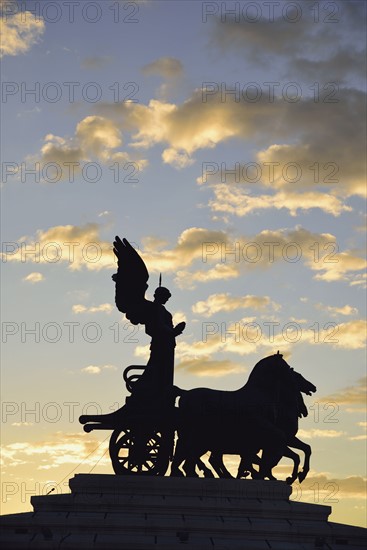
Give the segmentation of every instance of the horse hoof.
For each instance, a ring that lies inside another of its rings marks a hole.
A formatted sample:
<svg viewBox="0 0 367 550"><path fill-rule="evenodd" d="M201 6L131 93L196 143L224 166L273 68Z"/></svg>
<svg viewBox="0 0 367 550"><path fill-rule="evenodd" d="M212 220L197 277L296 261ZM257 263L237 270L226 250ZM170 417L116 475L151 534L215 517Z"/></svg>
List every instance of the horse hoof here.
<svg viewBox="0 0 367 550"><path fill-rule="evenodd" d="M307 474L304 472L300 472L297 477L298 477L299 482L302 483L306 477Z"/></svg>
<svg viewBox="0 0 367 550"><path fill-rule="evenodd" d="M289 485L290 485L296 480L291 477L287 477L286 479L286 483Z"/></svg>
<svg viewBox="0 0 367 550"><path fill-rule="evenodd" d="M184 473L179 469L174 469L176 470L171 470L170 477L184 477Z"/></svg>
<svg viewBox="0 0 367 550"><path fill-rule="evenodd" d="M197 473L195 471L185 470L184 470L186 477L190 477L191 478L195 477L199 477Z"/></svg>

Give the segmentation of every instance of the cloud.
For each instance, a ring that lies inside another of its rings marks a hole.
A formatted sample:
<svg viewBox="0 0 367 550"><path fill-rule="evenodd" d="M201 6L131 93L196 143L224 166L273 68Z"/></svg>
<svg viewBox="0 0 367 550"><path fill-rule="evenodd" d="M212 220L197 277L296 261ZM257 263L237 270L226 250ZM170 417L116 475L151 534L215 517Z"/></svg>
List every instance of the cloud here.
<svg viewBox="0 0 367 550"><path fill-rule="evenodd" d="M321 303L317 303L319 304L316 304L316 308L331 313L332 316L345 315L343 316L357 315L358 313L358 309L347 304L346 305L341 307L333 306L328 306Z"/></svg>
<svg viewBox="0 0 367 550"><path fill-rule="evenodd" d="M97 306L92 306L88 307L81 304L77 304L72 306L72 311L74 314L87 313L97 313L101 312L106 313L110 313L114 310L114 306L112 304L108 303L104 303Z"/></svg>
<svg viewBox="0 0 367 550"><path fill-rule="evenodd" d="M359 349L364 349L365 347L367 332L367 320L361 319L338 324L334 323L327 323L317 334L312 330L304 330L302 336L302 340L311 344L317 344L320 342L331 344L334 348L354 350Z"/></svg>
<svg viewBox="0 0 367 550"><path fill-rule="evenodd" d="M296 76L318 82L325 81L326 75L329 82L336 83L346 83L350 78L357 77L362 77L363 73L363 68L365 60L365 55L363 51L351 47L347 49L340 48L335 53L321 59L311 59L300 56L292 58L289 62L289 70L293 77Z"/></svg>
<svg viewBox="0 0 367 550"><path fill-rule="evenodd" d="M89 438L84 434L79 434L58 432L50 436L49 440L34 442L19 442L2 446L2 456L5 467L13 467L24 464L32 464L35 469L40 470L46 470L69 464L80 465L81 463L92 466L95 465L95 458L94 451L101 453L100 449L103 444L98 444L95 439ZM109 464L109 459L107 456L101 460L103 464Z"/></svg>
<svg viewBox="0 0 367 550"><path fill-rule="evenodd" d="M103 268L114 269L116 265L111 243L102 241L99 234L101 227L97 224L90 223L83 226L68 225L51 227L46 230L39 229L34 237L24 236L14 243L7 243L8 251L2 253L2 261L9 261L26 262L40 264L52 264L59 263L66 264L70 270L79 270L83 267L89 270L99 270Z"/></svg>
<svg viewBox="0 0 367 550"><path fill-rule="evenodd" d="M291 192L295 189L313 189L317 187L329 189L332 195L343 197L354 195L366 197L366 190L362 175L366 168L366 161L362 154L365 141L355 108L364 110L362 104L365 100L365 94L356 90L347 89L340 89L341 100L333 104L333 117L326 118L326 112L322 108L317 117L314 102L309 101L294 110L294 118L292 122L288 117L292 113L286 112L286 122L295 131L295 124L303 124L301 140L295 144L273 144L267 148L257 153L257 159L264 166L273 166L274 168L264 182L265 185L277 189L283 189ZM310 121L305 121L305 111L307 103L310 108ZM333 139L326 143L326 129L329 135L334 135ZM311 122L314 126L312 134ZM348 143L349 138L352 142Z"/></svg>
<svg viewBox="0 0 367 550"><path fill-rule="evenodd" d="M146 253L142 251L144 258L149 270L161 272L177 272L177 270L190 266L194 261L202 259L203 249L203 243L208 242L228 242L228 237L224 231L215 231L203 228L192 227L183 231L177 239L177 243L172 249L162 249L161 240L152 241L151 239L148 243L149 247Z"/></svg>
<svg viewBox="0 0 367 550"><path fill-rule="evenodd" d="M194 160L185 152L179 152L173 148L163 150L165 151L162 154L162 159L165 164L169 164L177 169L182 169L187 167L193 164Z"/></svg>
<svg viewBox="0 0 367 550"><path fill-rule="evenodd" d="M41 282L45 280L45 278L42 273L38 272L32 272L25 277L24 276L23 281L32 283L36 283Z"/></svg>
<svg viewBox="0 0 367 550"><path fill-rule="evenodd" d="M254 158L250 158L248 163L236 162L231 165L214 163L209 160L203 163L202 174L196 181L201 185L205 184L214 191L215 198L208 203L213 211L241 216L259 210L287 208L292 216L300 210L320 208L327 213L337 216L344 212L351 211L351 207L344 202L347 198L354 195L364 197L366 193L365 179L366 167L365 148L366 140L359 113L365 111L365 94L355 89L339 89L337 102L332 104L333 116L329 116L328 105L315 103L311 98L302 98L298 103L287 103L278 98L268 103L261 100L247 108L243 101L225 101L222 108L226 113L226 131L233 137L248 139L251 133L257 149ZM213 110L213 116L220 92L208 97L209 109L204 102L203 113ZM231 136L219 135L216 144ZM265 118L274 122L266 128ZM237 112L238 121L231 118Z"/></svg>
<svg viewBox="0 0 367 550"><path fill-rule="evenodd" d="M314 502L315 494L315 487L319 488L321 495L324 491L328 497L341 498L361 498L365 499L366 495L366 478L359 476L351 476L344 478L336 478L324 473L317 474L313 473L308 475L305 482L302 485L302 496L307 500L307 492ZM307 482L306 486L303 485Z"/></svg>
<svg viewBox="0 0 367 550"><path fill-rule="evenodd" d="M286 12L276 5L272 8L264 9L252 14L258 20L250 22L251 9L241 13L238 8L237 18L220 16L210 17L211 29L211 45L218 47L225 51L236 52L249 63L268 67L281 59L283 71L291 77L300 76L328 82L343 79L347 76L362 75L364 60L360 61L360 51L356 48L363 43L365 14L363 3L350 1L351 2L335 2L321 11L316 10L305 13L305 3L289 6ZM314 24L322 21L327 24Z"/></svg>
<svg viewBox="0 0 367 550"><path fill-rule="evenodd" d="M246 317L237 321L227 323L214 321L206 321L201 323L201 340L190 342L180 339L177 344L176 351L176 357L181 360L194 360L218 353L233 353L241 356L266 353L269 355L281 350L287 360L290 356L291 351L295 346L305 344L318 346L322 343L326 343L337 349L365 349L366 325L365 321L353 321L343 324L332 323L316 332L308 328L298 326L292 321L286 329L286 338L284 331L285 326L276 320L270 320L268 316L264 322L255 317ZM338 396L329 396L321 400L324 402L338 402Z"/></svg>
<svg viewBox="0 0 367 550"><path fill-rule="evenodd" d="M81 369L81 372L86 374L95 375L99 375L104 370L117 370L117 367L113 365L107 364L105 365L100 366L94 365L90 365Z"/></svg>
<svg viewBox="0 0 367 550"><path fill-rule="evenodd" d="M83 59L81 63L81 67L84 69L91 70L95 70L103 68L105 66L111 62L111 57L107 56L94 56L92 57L87 57Z"/></svg>
<svg viewBox="0 0 367 550"><path fill-rule="evenodd" d="M315 272L315 279L331 282L332 281L345 280L351 283L358 276L357 272L363 270L367 264L366 260L353 251L344 251L338 252L338 244L334 235L326 233L313 233L297 225L294 229L264 230L255 235L241 236L234 236L230 239L228 235L222 232L218 239L213 239L214 234L206 233L202 229L201 257L203 264L211 264L205 269L200 269L194 272L190 272L186 269L181 272L180 267L186 267L183 263L176 265L177 273L176 282L179 286L192 288L195 282L205 282L211 280L233 278L251 269L269 269L276 263L295 263L302 261L306 267ZM197 229L188 230L198 237Z"/></svg>
<svg viewBox="0 0 367 550"><path fill-rule="evenodd" d="M45 25L43 20L33 16L32 12L26 11L23 13L16 13L13 15L8 15L1 17L2 36L0 48L0 57L7 55L14 56L19 54L23 54L29 51L31 47L39 42L45 30Z"/></svg>
<svg viewBox="0 0 367 550"><path fill-rule="evenodd" d="M182 311L178 310L180 311L175 311L175 313L173 315L173 321L175 325L181 322L187 322L187 317L184 311Z"/></svg>
<svg viewBox="0 0 367 550"><path fill-rule="evenodd" d="M360 378L354 386L349 386L339 391L320 399L320 401L325 402L335 402L339 404L348 405L366 405L367 380L367 376L362 378Z"/></svg>
<svg viewBox="0 0 367 550"><path fill-rule="evenodd" d="M301 439L325 438L338 438L346 434L342 431L332 430L311 429L309 430L299 429L297 433L297 437Z"/></svg>
<svg viewBox="0 0 367 550"><path fill-rule="evenodd" d="M308 35L308 27L304 20L291 24L284 18L276 18L272 20L262 17L254 23L250 24L245 18L239 21L232 17L226 17L224 22L219 16L212 19L214 24L212 28L212 35L213 41L226 50L234 50L238 51L242 50L244 55L250 59L254 58L258 60L265 54L282 55L287 54L292 47L292 53L296 53L297 49L302 52L303 41ZM290 12L289 17L294 17Z"/></svg>
<svg viewBox="0 0 367 550"><path fill-rule="evenodd" d="M294 229L264 230L253 236L230 236L225 231L215 231L204 228L192 227L185 230L180 234L175 245L167 249L158 238L147 241L147 250L142 250L142 255L150 273L164 272L176 274L175 283L182 288L193 288L195 283L234 278L249 270L256 269L269 269L276 263L296 263L303 260L305 266L315 272L315 279L331 282L341 280L352 282L360 275L356 272L363 270L367 263L366 260L352 251L339 251L335 236L327 233L313 233L297 225ZM70 270L78 270L84 267L90 270L110 269L116 267L111 244L100 239L100 225L90 223L83 226L57 226L44 230L38 230L35 237L22 237L17 243L6 243L5 250L2 254L3 261L12 261L42 263L66 262ZM199 263L205 267L190 271L190 267Z"/></svg>
<svg viewBox="0 0 367 550"><path fill-rule="evenodd" d="M237 309L249 309L262 310L268 307L278 310L281 306L271 301L270 296L261 296L247 295L239 297L232 296L228 293L223 293L221 294L212 294L204 301L200 301L193 305L192 309L194 313L208 317L209 317L218 312L223 311L231 312Z"/></svg>
<svg viewBox="0 0 367 550"><path fill-rule="evenodd" d="M143 75L156 75L160 76L164 78L176 78L181 75L183 71L183 67L181 61L176 58L170 57L162 57L146 65L142 69Z"/></svg>
<svg viewBox="0 0 367 550"><path fill-rule="evenodd" d="M203 356L199 358L181 360L176 367L177 370L182 370L190 374L193 374L200 377L220 377L247 371L245 368L237 363L229 360L213 360L208 356Z"/></svg>
<svg viewBox="0 0 367 550"><path fill-rule="evenodd" d="M299 193L289 191L270 194L265 194L255 195L237 185L231 186L223 184L211 185L216 198L209 200L208 204L213 212L223 212L241 217L245 216L252 212L273 209L287 209L291 216L297 216L299 212L317 208L325 212L334 216L339 216L342 212L353 210L350 206L344 205L342 201L330 194L313 191Z"/></svg>
<svg viewBox="0 0 367 550"><path fill-rule="evenodd" d="M194 272L191 272L183 270L179 270L176 275L175 282L179 288L194 289L196 282L203 283L216 280L220 281L238 277L240 275L240 271L238 267L234 265L216 264L214 267L206 270L198 270Z"/></svg>
<svg viewBox="0 0 367 550"><path fill-rule="evenodd" d="M61 143L46 142L41 152L47 159L57 161L57 155L65 155L72 160L89 158L93 152L101 161L134 159L125 152L115 152L122 142L122 135L134 151L151 148L159 143L163 146L162 161L178 168L186 167L193 162L193 154L200 149L212 149L232 138L253 142L257 150L256 159L262 163L273 163L274 174L264 180L263 185L276 191L307 192L302 199L306 209L310 208L312 199L318 200L326 210L336 214L348 208L333 197L343 198L353 195L365 196L365 139L363 117L365 110L365 94L359 90L342 88L338 93L337 102L332 104L334 116L330 117L330 105L306 96L295 103L285 101L282 97L275 97L273 102L264 96L254 103L232 100L223 101L220 93L211 93L205 87L194 90L190 97L179 105L165 100L151 99L148 104L125 102L96 105L96 110L100 114L87 117L79 123L74 138L51 137L59 139ZM295 183L289 162L300 166L301 175ZM293 201L289 197L289 208L296 209L294 194ZM272 199L280 207L281 194ZM137 158L137 162L146 164L146 160ZM315 183L321 188L315 191Z"/></svg>
<svg viewBox="0 0 367 550"><path fill-rule="evenodd" d="M179 59L171 57L162 57L144 66L142 69L143 74L147 76L158 76L164 79L164 81L159 87L156 93L159 98L166 100L181 88L183 73L183 65ZM168 150L165 154L164 161L169 163L176 168L181 168L186 155L177 151L172 151ZM187 166L190 160L187 156L186 160Z"/></svg>
<svg viewBox="0 0 367 550"><path fill-rule="evenodd" d="M346 323L342 323L338 325L338 335L337 333L338 344L335 345L344 349L363 349L365 348L367 332L367 322L364 318L360 320L350 321Z"/></svg>
<svg viewBox="0 0 367 550"><path fill-rule="evenodd" d="M40 163L40 173L48 172L46 181L68 180L73 182L75 177L80 174L84 163L98 161L103 164L117 162L123 166L128 163L136 163L139 170L143 170L147 165L147 160L138 157L135 153L131 154L126 151L115 151L122 146L123 140L121 132L115 122L105 117L92 115L85 118L77 124L74 136L65 138L51 134L47 134L44 139L44 143L39 153L34 155L30 155L26 158L27 163ZM52 165L56 165L56 169L52 169Z"/></svg>
<svg viewBox="0 0 367 550"><path fill-rule="evenodd" d="M321 264L315 263L313 269L317 271L323 271L322 273L318 273L315 275L315 279L321 280L329 282L340 280L349 280L351 285L352 286L356 279L359 283L359 279L357 275L355 280L353 280L353 272L365 270L367 264L366 259L360 256L356 253L352 251L347 250L342 252L338 252L335 256L333 260L329 262L326 261Z"/></svg>

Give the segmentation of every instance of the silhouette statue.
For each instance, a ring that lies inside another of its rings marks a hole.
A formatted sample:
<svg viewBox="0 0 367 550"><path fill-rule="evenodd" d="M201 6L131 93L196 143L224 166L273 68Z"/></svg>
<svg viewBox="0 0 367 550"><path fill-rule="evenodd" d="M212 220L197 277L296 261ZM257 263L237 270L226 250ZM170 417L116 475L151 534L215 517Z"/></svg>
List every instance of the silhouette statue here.
<svg viewBox="0 0 367 550"><path fill-rule="evenodd" d="M145 331L152 338L150 346L150 356L144 374L140 379L136 389L142 390L146 388L151 391L153 386L163 388L172 387L173 383L175 338L182 333L186 325L183 321L174 327L171 315L164 306L171 296L170 290L161 286L161 275L160 278L159 287L155 290L153 302L145 299L145 292L148 287L147 282L149 276L148 271L143 260L126 239L121 240L117 235L114 242L114 252L118 259L118 272L111 277L116 284L115 302L118 309L135 325L139 323L145 325Z"/></svg>
<svg viewBox="0 0 367 550"><path fill-rule="evenodd" d="M209 463L218 477L232 477L223 462L223 454L236 454L242 456L237 478L251 476L258 479L275 479L271 471L283 456L293 459L293 470L287 480L290 484L296 479L303 481L308 473L311 448L296 437L299 418L307 415L307 409L302 396L316 391L316 387L288 365L279 352L258 362L253 369L246 384L237 391L223 391L201 388L185 391L173 386L175 338L186 328L183 322L174 327L171 313L164 307L171 296L170 290L161 286L161 276L152 301L145 299L149 274L143 259L127 240L115 237L114 252L118 260L118 271L112 277L115 283L115 299L117 308L135 325L142 324L151 339L148 365L131 365L124 369L123 378L131 395L127 397L125 405L113 413L101 415L83 415L79 419L87 433L93 430L112 430L109 447L113 470L120 475L165 475L171 461L171 476L197 476L196 468L201 469L205 476L214 477L213 471L202 462L201 456L211 450ZM299 472L300 457L291 448L301 449L305 455L303 470ZM176 431L179 436L175 447L174 443Z"/></svg>

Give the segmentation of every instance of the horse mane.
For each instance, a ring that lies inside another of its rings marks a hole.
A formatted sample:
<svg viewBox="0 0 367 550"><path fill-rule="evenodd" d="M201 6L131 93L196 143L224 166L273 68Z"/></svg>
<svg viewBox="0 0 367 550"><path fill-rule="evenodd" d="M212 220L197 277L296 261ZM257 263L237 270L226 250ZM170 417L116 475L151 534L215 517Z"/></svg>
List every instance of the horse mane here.
<svg viewBox="0 0 367 550"><path fill-rule="evenodd" d="M255 365L250 374L246 385L267 385L280 376L289 375L291 371L291 369L284 359L282 355L278 353L262 359Z"/></svg>

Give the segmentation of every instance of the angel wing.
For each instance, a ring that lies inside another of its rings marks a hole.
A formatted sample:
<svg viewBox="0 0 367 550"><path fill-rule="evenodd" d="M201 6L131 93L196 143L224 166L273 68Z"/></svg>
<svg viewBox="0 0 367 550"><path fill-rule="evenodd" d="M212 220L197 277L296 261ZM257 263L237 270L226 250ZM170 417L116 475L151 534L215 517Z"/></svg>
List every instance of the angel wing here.
<svg viewBox="0 0 367 550"><path fill-rule="evenodd" d="M143 260L138 253L125 238L121 239L116 235L114 243L114 252L118 260L118 271L112 277L116 284L116 292L115 299L117 308L134 324L145 324L151 302L145 299L145 292L148 287L147 282L149 277L149 273Z"/></svg>

